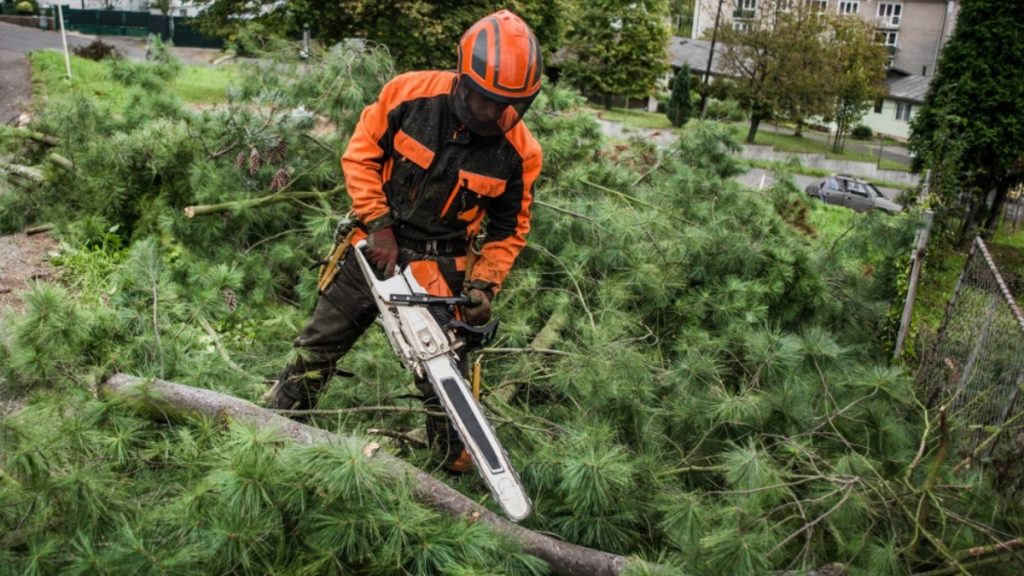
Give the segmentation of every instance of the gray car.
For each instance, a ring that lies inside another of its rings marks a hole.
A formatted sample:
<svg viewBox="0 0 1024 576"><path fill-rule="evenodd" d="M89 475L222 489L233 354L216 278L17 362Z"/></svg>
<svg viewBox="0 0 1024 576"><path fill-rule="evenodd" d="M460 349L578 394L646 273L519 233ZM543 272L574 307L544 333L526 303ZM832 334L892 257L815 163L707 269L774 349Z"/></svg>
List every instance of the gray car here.
<svg viewBox="0 0 1024 576"><path fill-rule="evenodd" d="M874 185L851 176L836 174L828 177L816 184L809 184L805 190L809 196L821 199L824 203L844 206L859 211L881 210L887 213L900 213L903 209L901 205L885 197Z"/></svg>

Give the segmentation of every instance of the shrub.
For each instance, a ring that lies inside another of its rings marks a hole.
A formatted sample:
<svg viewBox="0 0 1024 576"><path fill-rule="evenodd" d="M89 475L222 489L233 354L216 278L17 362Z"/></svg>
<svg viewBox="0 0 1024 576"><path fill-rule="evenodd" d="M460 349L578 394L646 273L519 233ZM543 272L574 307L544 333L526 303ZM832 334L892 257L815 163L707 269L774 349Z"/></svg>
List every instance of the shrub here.
<svg viewBox="0 0 1024 576"><path fill-rule="evenodd" d="M747 116L746 113L735 100L724 100L710 99L707 103L706 114L706 118L723 121L745 121Z"/></svg>
<svg viewBox="0 0 1024 576"><path fill-rule="evenodd" d="M76 56L96 61L102 60L106 58L120 58L121 54L111 45L105 43L96 38L91 44L74 48L73 51Z"/></svg>
<svg viewBox="0 0 1024 576"><path fill-rule="evenodd" d="M859 140L867 140L872 138L873 132L870 127L862 124L859 124L852 130L851 135L854 139Z"/></svg>
<svg viewBox="0 0 1024 576"><path fill-rule="evenodd" d="M16 5L15 9L17 13L22 14L31 14L35 13L35 7L33 3L28 1L22 1Z"/></svg>
<svg viewBox="0 0 1024 576"><path fill-rule="evenodd" d="M671 122L674 127L679 127L685 124L693 114L693 108L690 93L690 71L689 67L684 65L680 70L674 80L671 95L666 108L666 113Z"/></svg>

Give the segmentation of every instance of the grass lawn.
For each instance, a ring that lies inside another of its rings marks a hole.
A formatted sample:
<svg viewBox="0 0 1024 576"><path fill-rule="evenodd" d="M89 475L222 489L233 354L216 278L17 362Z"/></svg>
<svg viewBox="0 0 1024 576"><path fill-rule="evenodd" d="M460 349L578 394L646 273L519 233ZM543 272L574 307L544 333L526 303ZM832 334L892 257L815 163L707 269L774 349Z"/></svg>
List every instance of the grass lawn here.
<svg viewBox="0 0 1024 576"><path fill-rule="evenodd" d="M926 258L924 271L915 303L912 330L924 338L926 343L938 330L944 317L947 303L952 294L967 257L969 245L961 249L949 248L940 251L931 250ZM1024 227L1012 233L1007 229L1000 229L992 239L986 242L992 255L1004 278L1009 284L1019 286L1024 276ZM1019 291L1015 296L1019 300L1022 296Z"/></svg>
<svg viewBox="0 0 1024 576"><path fill-rule="evenodd" d="M600 106L590 106L599 117L609 121L621 123L628 126L636 128L655 129L662 129L669 130L673 129L671 123L665 114L648 112L643 110L618 108L606 109Z"/></svg>
<svg viewBox="0 0 1024 576"><path fill-rule="evenodd" d="M76 57L71 58L72 80L67 79L64 59L62 53L47 50L34 52L30 55L33 72L33 81L37 86L37 93L42 91L51 96L86 93L108 101L113 107L120 108L128 104L130 89L111 77L109 64ZM232 66L212 68L208 67L185 66L173 85L174 91L187 103L211 103L226 101L226 89L237 73Z"/></svg>
<svg viewBox="0 0 1024 576"><path fill-rule="evenodd" d="M878 163L878 154L859 151L854 151L849 143L842 154L833 153L830 144L813 138L805 137L796 137L792 135L775 133L764 130L759 130L755 138L755 145L773 146L775 150L781 152L800 153L823 154L828 158L842 160L874 163ZM881 168L892 170L909 171L908 166L883 159Z"/></svg>

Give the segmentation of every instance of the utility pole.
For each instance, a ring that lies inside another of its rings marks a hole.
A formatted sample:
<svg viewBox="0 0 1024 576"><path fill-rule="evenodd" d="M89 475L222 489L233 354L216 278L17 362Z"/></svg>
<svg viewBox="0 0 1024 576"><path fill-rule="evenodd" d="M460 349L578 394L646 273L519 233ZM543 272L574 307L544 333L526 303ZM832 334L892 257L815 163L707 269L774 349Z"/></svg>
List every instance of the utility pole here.
<svg viewBox="0 0 1024 576"><path fill-rule="evenodd" d="M708 94L708 86L711 73L713 59L714 53L722 10L724 0L718 0L718 4L709 53L707 65L703 81L703 87L701 91L700 110L700 115L702 119L705 117Z"/></svg>

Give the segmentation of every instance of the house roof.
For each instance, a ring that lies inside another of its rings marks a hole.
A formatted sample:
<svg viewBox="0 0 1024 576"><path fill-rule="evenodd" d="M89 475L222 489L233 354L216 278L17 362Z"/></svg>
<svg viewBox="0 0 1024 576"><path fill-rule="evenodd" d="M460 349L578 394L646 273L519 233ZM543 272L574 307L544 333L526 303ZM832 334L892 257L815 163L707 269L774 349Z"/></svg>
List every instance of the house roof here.
<svg viewBox="0 0 1024 576"><path fill-rule="evenodd" d="M669 43L668 49L670 65L676 69L681 68L685 63L692 71L702 73L707 71L708 57L711 43L707 40L686 38L678 36L673 36ZM712 63L711 75L728 75L723 66L725 48L720 42L715 45L715 53Z"/></svg>
<svg viewBox="0 0 1024 576"><path fill-rule="evenodd" d="M920 104L924 102L928 89L932 77L916 75L910 75L902 78L893 77L887 80L889 91L888 98L907 101Z"/></svg>

